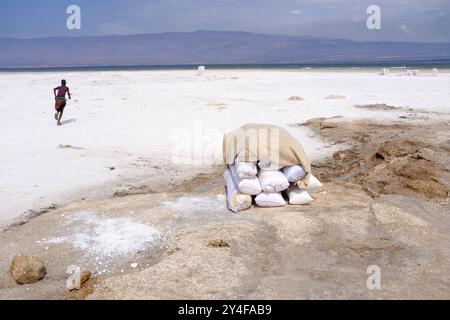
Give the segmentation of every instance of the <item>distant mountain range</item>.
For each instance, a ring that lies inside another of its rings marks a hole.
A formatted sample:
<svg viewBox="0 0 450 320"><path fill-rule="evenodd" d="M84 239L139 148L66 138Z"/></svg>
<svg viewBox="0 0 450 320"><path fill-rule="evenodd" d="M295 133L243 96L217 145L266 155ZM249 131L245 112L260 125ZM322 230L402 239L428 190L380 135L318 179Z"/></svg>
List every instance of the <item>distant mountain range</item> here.
<svg viewBox="0 0 450 320"><path fill-rule="evenodd" d="M31 39L0 38L0 68L17 67L68 67L113 66L172 65L197 64L254 64L309 63L313 64L342 63L371 63L421 61L450 61L450 43L377 42L367 42L338 39L334 40L317 38L259 34L244 32L212 31L198 31L183 33L170 33L112 36L86 37L62 37Z"/></svg>

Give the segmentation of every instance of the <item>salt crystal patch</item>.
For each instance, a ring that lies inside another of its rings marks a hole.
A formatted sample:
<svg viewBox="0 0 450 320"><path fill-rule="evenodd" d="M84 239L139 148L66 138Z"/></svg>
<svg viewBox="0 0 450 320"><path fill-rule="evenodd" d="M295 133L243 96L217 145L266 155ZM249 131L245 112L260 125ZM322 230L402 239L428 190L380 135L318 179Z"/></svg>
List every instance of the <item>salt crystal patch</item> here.
<svg viewBox="0 0 450 320"><path fill-rule="evenodd" d="M49 239L46 243L64 243L69 242L76 248L83 250L93 255L113 258L118 256L130 254L135 254L140 250L146 247L150 244L160 239L160 232L156 229L147 225L139 223L133 219L127 218L102 218L90 212L83 211L74 215L67 223L81 223L81 226L77 226L74 233L66 236Z"/></svg>

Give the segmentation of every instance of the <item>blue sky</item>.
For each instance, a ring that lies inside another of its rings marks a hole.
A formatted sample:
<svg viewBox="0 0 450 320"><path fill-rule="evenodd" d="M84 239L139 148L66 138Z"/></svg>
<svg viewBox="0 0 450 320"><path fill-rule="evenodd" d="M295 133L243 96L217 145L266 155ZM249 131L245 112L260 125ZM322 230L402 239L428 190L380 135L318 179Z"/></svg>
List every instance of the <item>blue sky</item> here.
<svg viewBox="0 0 450 320"><path fill-rule="evenodd" d="M83 0L0 0L0 37L35 38L53 36L76 36L148 33L207 30L229 30L291 35L354 39L359 40L431 41L450 42L450 0L267 0ZM72 4L80 6L82 14L82 30L67 30L66 25L66 8ZM370 30L366 29L367 7L372 4L376 4L381 8L382 30Z"/></svg>

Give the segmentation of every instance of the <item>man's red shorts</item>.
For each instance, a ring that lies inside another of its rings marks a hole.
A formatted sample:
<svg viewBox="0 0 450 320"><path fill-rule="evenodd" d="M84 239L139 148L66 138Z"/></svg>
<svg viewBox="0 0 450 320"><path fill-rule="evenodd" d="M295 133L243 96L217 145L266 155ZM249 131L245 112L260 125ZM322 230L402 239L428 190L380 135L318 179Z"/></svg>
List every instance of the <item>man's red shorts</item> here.
<svg viewBox="0 0 450 320"><path fill-rule="evenodd" d="M58 111L62 111L66 105L66 99L61 97L57 97L55 101L55 110Z"/></svg>

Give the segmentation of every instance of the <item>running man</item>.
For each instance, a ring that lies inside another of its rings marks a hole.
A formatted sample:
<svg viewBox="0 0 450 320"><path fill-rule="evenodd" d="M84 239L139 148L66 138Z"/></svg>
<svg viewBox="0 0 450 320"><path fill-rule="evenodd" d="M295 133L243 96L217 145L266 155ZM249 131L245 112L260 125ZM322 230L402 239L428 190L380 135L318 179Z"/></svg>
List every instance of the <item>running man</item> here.
<svg viewBox="0 0 450 320"><path fill-rule="evenodd" d="M68 98L71 99L70 89L66 86L66 80L61 80L61 86L54 88L55 102L55 109L56 111L55 116L55 120L57 120L57 125L61 127L61 121L66 103L66 94L68 94Z"/></svg>

